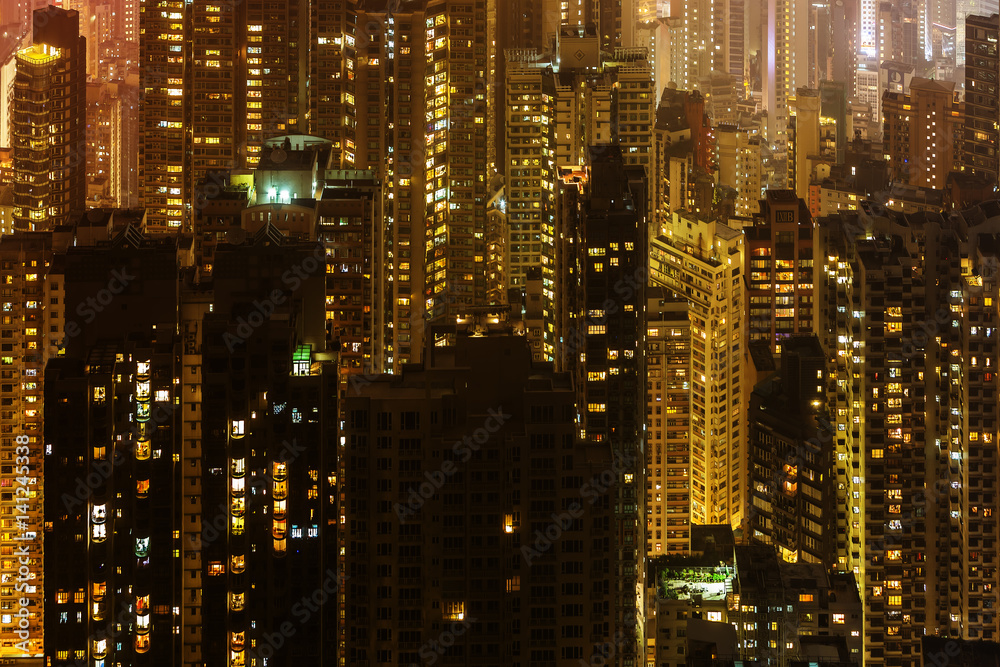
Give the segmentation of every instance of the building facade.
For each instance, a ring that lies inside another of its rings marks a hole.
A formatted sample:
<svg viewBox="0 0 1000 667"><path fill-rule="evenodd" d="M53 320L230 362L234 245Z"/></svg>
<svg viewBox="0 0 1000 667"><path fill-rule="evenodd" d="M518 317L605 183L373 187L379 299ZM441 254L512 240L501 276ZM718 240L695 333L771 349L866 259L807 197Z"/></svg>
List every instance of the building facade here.
<svg viewBox="0 0 1000 667"><path fill-rule="evenodd" d="M14 196L15 229L25 231L43 231L70 221L71 216L83 212L86 195L86 77L85 40L79 36L79 16L77 12L51 7L34 12L34 44L18 52L11 108L11 139L15 171Z"/></svg>
<svg viewBox="0 0 1000 667"><path fill-rule="evenodd" d="M707 222L685 211L677 211L665 233L650 242L650 278L653 285L661 285L688 301L692 340L691 477L691 523L741 525L745 514L746 491L745 476L745 411L743 393L744 344L746 333L743 271L744 243L742 233L720 222Z"/></svg>

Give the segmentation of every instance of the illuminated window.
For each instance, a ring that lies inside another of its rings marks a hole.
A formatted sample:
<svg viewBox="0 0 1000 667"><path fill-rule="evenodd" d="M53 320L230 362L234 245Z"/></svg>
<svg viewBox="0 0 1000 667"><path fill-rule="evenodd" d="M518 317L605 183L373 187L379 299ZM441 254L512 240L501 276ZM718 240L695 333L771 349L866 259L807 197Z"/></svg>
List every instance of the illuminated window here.
<svg viewBox="0 0 1000 667"><path fill-rule="evenodd" d="M464 620L465 616L465 602L450 602L444 605L443 620Z"/></svg>
<svg viewBox="0 0 1000 667"><path fill-rule="evenodd" d="M814 602L814 595L810 593L801 593L799 597L799 602Z"/></svg>
<svg viewBox="0 0 1000 667"><path fill-rule="evenodd" d="M293 355L293 375L300 376L305 375L309 375L311 363L311 345L299 345Z"/></svg>

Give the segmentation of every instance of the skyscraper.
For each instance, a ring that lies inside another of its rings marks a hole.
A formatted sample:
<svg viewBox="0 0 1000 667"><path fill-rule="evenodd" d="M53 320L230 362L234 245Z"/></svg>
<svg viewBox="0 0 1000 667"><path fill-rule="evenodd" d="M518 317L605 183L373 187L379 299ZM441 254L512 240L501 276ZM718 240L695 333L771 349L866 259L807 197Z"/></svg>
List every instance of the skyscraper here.
<svg viewBox="0 0 1000 667"><path fill-rule="evenodd" d="M264 140L276 135L300 133L306 130L309 38L307 2L294 1L272 6L262 0L214 5L173 2L158 4L143 0L140 21L141 96L140 101L140 202L148 211L150 230L191 229L194 205L203 181L214 173L251 167L257 163ZM187 40L186 34L198 36Z"/></svg>
<svg viewBox="0 0 1000 667"><path fill-rule="evenodd" d="M622 49L571 67L534 51L512 51L507 54L506 155L505 165L508 225L510 230L509 267L510 286L523 288L527 271L535 267L542 270L544 317L552 323L560 294L555 290L556 184L560 174L577 172L589 162L586 146L620 144L625 164L652 169L651 136L648 121L653 117L652 80L646 50ZM547 325L544 332L546 357L553 360L559 333ZM589 41L587 37L564 37L563 46Z"/></svg>
<svg viewBox="0 0 1000 667"><path fill-rule="evenodd" d="M884 141L893 179L916 186L934 189L944 189L949 173L960 170L963 151L963 130L965 115L962 105L954 101L954 83L914 78L909 85L909 94L886 92L883 97Z"/></svg>
<svg viewBox="0 0 1000 667"><path fill-rule="evenodd" d="M424 270L423 300L428 321L437 321L475 303L478 286L485 297L485 214L487 199L487 115L486 102L489 49L486 18L486 0L430 0L425 17L426 31L424 50L429 63L422 86L426 120L423 132L426 155L423 251L417 251Z"/></svg>
<svg viewBox="0 0 1000 667"><path fill-rule="evenodd" d="M486 209L496 190L491 190L497 157L497 138L504 114L493 102L504 88L494 84L497 73L497 7L494 0L417 0L410 2L333 3L332 7L314 3L312 18L313 45L310 74L311 131L332 141L333 168L374 170L383 184L384 238L379 262L393 282L386 283L391 305L385 321L395 330L392 369L418 359L423 350L419 340L428 321L441 321L487 299Z"/></svg>
<svg viewBox="0 0 1000 667"><path fill-rule="evenodd" d="M816 257L812 219L805 202L797 197L792 190L767 190L760 204L760 213L755 216L753 225L744 229L745 237L745 277L747 292L746 306L750 341L763 341L768 343L774 353L780 354L784 340L797 333L808 333L814 330L814 262Z"/></svg>
<svg viewBox="0 0 1000 667"><path fill-rule="evenodd" d="M824 304L829 324L822 329L836 355L837 388L831 395L831 415L835 415L840 505L850 508L838 514L842 568L856 573L865 606L866 664L918 665L918 644L923 633L991 640L997 636L995 565L996 501L996 426L994 341L997 310L995 207L987 205L946 217L926 214L879 216L869 210L823 221L825 268Z"/></svg>
<svg viewBox="0 0 1000 667"><path fill-rule="evenodd" d="M586 384L580 400L584 433L589 442L601 443L624 462L611 492L614 496L615 548L619 558L613 571L613 606L607 618L616 633L622 633L621 646L614 663L620 666L641 658L644 630L646 561L645 462L646 422L645 353L645 288L647 281L647 180L642 166L625 166L620 146L591 147L589 185L582 213L587 257L581 275L584 285L587 328L581 365L586 373Z"/></svg>
<svg viewBox="0 0 1000 667"><path fill-rule="evenodd" d="M751 542L773 545L784 561L816 563L831 567L837 563L837 545L834 515L836 504L836 481L834 475L834 431L826 413L826 356L816 336L798 336L786 340L782 347L780 372L755 386L749 405L749 461L748 484L752 498L747 529Z"/></svg>
<svg viewBox="0 0 1000 667"><path fill-rule="evenodd" d="M739 527L745 514L745 405L743 396L745 313L743 272L744 244L742 233L718 221L706 221L686 211L676 211L665 233L650 242L650 278L653 285L661 285L688 301L692 340L691 479L691 522L695 524L728 524Z"/></svg>
<svg viewBox="0 0 1000 667"><path fill-rule="evenodd" d="M666 288L648 288L646 312L647 326L646 364L647 370L647 443L646 447L647 489L647 550L650 557L687 551L690 543L690 473L691 459L689 431L691 414L691 327L686 301L670 294Z"/></svg>
<svg viewBox="0 0 1000 667"><path fill-rule="evenodd" d="M967 55L965 89L965 168L985 176L996 186L1000 169L1000 131L997 127L997 120L1000 115L1000 88L997 80L1000 76L1000 54L997 49L1000 36L1000 15L994 14L990 16L969 16L966 21L966 51Z"/></svg>
<svg viewBox="0 0 1000 667"><path fill-rule="evenodd" d="M785 129L788 117L787 102L797 88L808 83L809 63L808 38L808 3L804 0L769 0L766 4L766 21L762 22L763 36L762 56L764 60L762 69L763 105L768 112L767 138L770 143L778 142Z"/></svg>
<svg viewBox="0 0 1000 667"><path fill-rule="evenodd" d="M46 363L58 354L64 323L64 282L53 262L54 256L69 241L68 234L58 235L52 232L23 232L5 235L0 241L0 271L4 282L0 321L0 444L7 461L19 463L0 469L3 487L8 490L1 497L4 512L15 519L2 534L2 550L19 557L3 559L3 574L11 581L21 581L0 593L0 602L10 610L12 622L0 625L0 658L40 656L43 644L43 524L44 390L44 371ZM27 566L27 574L18 571L21 565ZM20 618L26 619L26 627L19 627Z"/></svg>
<svg viewBox="0 0 1000 667"><path fill-rule="evenodd" d="M49 7L34 13L34 45L17 53L17 70L13 90L11 134L16 178L14 191L15 227L21 230L44 230L69 221L71 215L83 212L86 195L86 44L79 32L78 12Z"/></svg>
<svg viewBox="0 0 1000 667"><path fill-rule="evenodd" d="M553 373L549 364L533 362L527 338L513 335L504 323L477 327L471 320L449 325L455 345L429 347L423 366L409 366L396 376L380 376L346 399L342 436L344 507L343 569L348 578L343 589L340 640L348 649L340 664L438 662L497 666L533 662L564 664L596 660L595 646L617 642L614 608L618 558L613 529L616 459L604 444L578 441L574 390L568 375Z"/></svg>
<svg viewBox="0 0 1000 667"><path fill-rule="evenodd" d="M48 616L46 654L55 665L106 660L128 664L260 664L263 658L329 663L338 652L329 625L335 607L308 608L318 590L329 598L342 584L334 563L337 546L336 454L332 437L337 419L335 366L326 352L322 320L322 275L309 247L288 243L271 227L246 245L219 249L211 284L192 282L194 271L178 270L177 245L172 239L151 240L127 226L106 247L79 249L67 258L72 297L101 310L80 323L65 356L48 364L46 394L55 415L47 421L48 473L55 486L45 507L52 521L45 538L50 557L62 563L45 592ZM289 266L314 267L304 276L286 274ZM259 585L264 579L282 583L278 589Z"/></svg>

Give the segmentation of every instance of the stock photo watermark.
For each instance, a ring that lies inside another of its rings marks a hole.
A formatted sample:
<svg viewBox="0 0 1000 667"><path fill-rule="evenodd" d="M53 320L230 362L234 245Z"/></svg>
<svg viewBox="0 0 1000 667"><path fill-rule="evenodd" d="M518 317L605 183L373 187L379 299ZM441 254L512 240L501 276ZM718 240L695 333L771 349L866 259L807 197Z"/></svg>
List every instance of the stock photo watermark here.
<svg viewBox="0 0 1000 667"><path fill-rule="evenodd" d="M445 460L437 471L423 473L426 480L416 487L411 487L406 505L395 503L394 510L401 523L404 522L422 508L426 500L430 499L458 470L454 460ZM452 453L463 463L468 462L477 451L514 415L504 413L503 406L496 409L490 408L482 427L476 429L471 435L467 435L453 444Z"/></svg>
<svg viewBox="0 0 1000 667"><path fill-rule="evenodd" d="M551 515L552 521L544 530L536 529L534 535L534 541L532 545L525 544L521 546L521 553L527 565L531 566L532 562L548 551L565 533L573 527L575 521L583 517L585 513L584 506L578 501L574 501L563 512ZM592 506L615 485L620 475L634 468L637 458L615 451L612 466L591 478L580 487L579 494L586 502L587 506Z"/></svg>
<svg viewBox="0 0 1000 667"><path fill-rule="evenodd" d="M324 244L317 244L312 253L282 273L281 279L287 290L275 289L261 300L254 300L251 312L246 315L238 317L235 323L235 333L226 331L223 335L223 340L230 352L234 352L237 346L245 343L259 327L269 320L279 306L285 303L291 294L300 289L304 282L319 271L325 271L326 250Z"/></svg>

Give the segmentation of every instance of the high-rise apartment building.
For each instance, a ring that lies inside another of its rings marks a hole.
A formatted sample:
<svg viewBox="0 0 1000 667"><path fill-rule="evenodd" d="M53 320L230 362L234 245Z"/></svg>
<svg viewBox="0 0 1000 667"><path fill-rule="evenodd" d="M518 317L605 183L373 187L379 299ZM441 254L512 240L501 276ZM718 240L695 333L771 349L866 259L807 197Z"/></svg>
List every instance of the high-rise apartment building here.
<svg viewBox="0 0 1000 667"><path fill-rule="evenodd" d="M85 40L80 36L78 12L59 9L53 6L34 12L34 44L18 52L11 109L11 139L16 177L14 191L16 229L28 231L42 231L70 221L71 216L83 211L86 194L86 79Z"/></svg>
<svg viewBox="0 0 1000 667"><path fill-rule="evenodd" d="M747 293L746 304L750 341L766 341L775 353L780 354L783 340L797 333L809 333L814 331L814 278L815 256L813 222L806 203L790 190L767 190L760 204L760 213L754 217L754 225L745 228L745 277Z"/></svg>
<svg viewBox="0 0 1000 667"><path fill-rule="evenodd" d="M308 107L309 16L307 2L295 0L272 7L262 0L216 5L169 2L163 6L143 0L140 15L140 169L141 205L148 209L150 230L192 229L194 201L198 201L202 183L212 174L256 166L264 140L276 135L305 132Z"/></svg>
<svg viewBox="0 0 1000 667"><path fill-rule="evenodd" d="M850 322L863 318L881 325L869 335L866 330L852 336L840 334L846 342L839 345L847 364L837 366L838 390L847 400L837 402L837 423L854 437L838 439L839 478L848 499L845 564L858 578L866 608L866 664L896 664L903 659L904 639L910 638L910 629L903 631L904 613L921 628L938 631L936 582L942 564L936 557L939 533L947 535L949 522L940 505L929 506L925 520L916 519L925 486L948 462L926 457L918 443L933 442L945 428L947 406L934 404L926 411L925 384L950 383L949 379L928 378L925 369L946 363L919 353L917 371L902 350L912 332L903 332L903 324L909 317L922 322L926 312L933 313L940 304L928 304L923 281L915 275L904 249L887 241L858 243L857 256L847 258L855 272L847 286L859 301L838 305L847 311L848 327L838 331L851 331ZM876 336L880 344L873 349L868 336ZM902 523L904 517L910 517L904 538ZM935 355L939 348L932 343L928 352ZM903 559L904 540L911 548ZM929 552L918 561L921 546Z"/></svg>
<svg viewBox="0 0 1000 667"><path fill-rule="evenodd" d="M747 531L752 542L773 545L783 561L816 563L831 567L837 564L837 542L834 516L836 509L836 480L834 474L834 432L825 410L827 389L826 356L816 336L798 336L784 341L779 374L766 379L754 388L749 407L749 461L748 484L751 496Z"/></svg>
<svg viewBox="0 0 1000 667"><path fill-rule="evenodd" d="M427 151L421 129L426 125L423 90L425 71L426 28L422 2L368 6L365 12L340 12L342 2L319 11L314 3L311 90L311 131L331 142L331 168L349 171L360 169L370 170L382 185L380 224L375 224L384 241L376 247L379 257L374 260L382 270L380 285L384 285L383 305L374 317L382 317L386 355L384 365L375 367L374 371L398 372L402 365L420 359L426 311L424 298L426 161L433 155Z"/></svg>
<svg viewBox="0 0 1000 667"><path fill-rule="evenodd" d="M45 533L46 556L65 565L50 570L45 592L46 628L45 651L55 665L107 659L126 662L118 656L132 655L130 662L151 649L167 655L174 653L174 598L154 589L153 579L169 586L173 577L154 577L152 565L172 574L172 550L179 540L173 521L152 521L153 515L172 516L172 495L167 492L173 478L174 450L167 436L179 415L173 412L174 378L180 376L171 345L163 345L176 332L176 252L168 240L127 256L133 237L126 233L104 251L88 248L78 249L74 260L67 260L67 297L71 303L92 301L79 323L67 323L67 356L51 361L46 368L46 479L54 486L44 499L51 522ZM129 301L131 323L137 329L143 319L152 331L152 321L162 323L159 341L124 340L121 317L108 317L123 312ZM105 305L97 301L101 289L118 299ZM129 632L115 636L116 623L129 624ZM141 309L137 293L157 304ZM142 263L144 280L131 279ZM96 262L78 261L90 254ZM153 411L159 415L157 422L150 422Z"/></svg>
<svg viewBox="0 0 1000 667"><path fill-rule="evenodd" d="M728 620L735 625L740 654L743 659L758 659L764 664L792 667L817 662L833 665L861 665L863 660L864 612L855 578L850 574L830 572L822 563L785 562L773 547L760 545L736 545L734 549L736 562L732 601L737 603L728 614Z"/></svg>
<svg viewBox="0 0 1000 667"><path fill-rule="evenodd" d="M646 533L647 551L650 557L687 551L690 541L690 473L691 349L690 321L686 301L670 294L665 288L647 288L646 322L647 414L646 467Z"/></svg>
<svg viewBox="0 0 1000 667"><path fill-rule="evenodd" d="M966 55L964 157L964 167L976 174L985 175L996 187L1000 171L1000 130L997 126L997 120L1000 115L1000 82L1000 54L997 49L1000 38L1000 13L989 16L969 16L966 20Z"/></svg>
<svg viewBox="0 0 1000 667"><path fill-rule="evenodd" d="M703 89L714 73L726 73L741 86L747 74L747 30L749 23L747 15L748 6L745 0L722 0L715 2L704 0L685 0L678 7L671 7L673 15L683 18L683 40L680 45L680 52L670 54L681 68L680 77L673 79L681 89L688 90Z"/></svg>
<svg viewBox="0 0 1000 667"><path fill-rule="evenodd" d="M507 74L505 176L509 238L509 278L511 287L525 287L528 270L539 269L543 277L544 316L553 317L556 297L554 286L556 191L558 140L556 135L559 130L555 77L552 69L534 66L517 58L520 54L511 51L506 58ZM551 360L555 353L554 330L545 335L545 355Z"/></svg>
<svg viewBox="0 0 1000 667"><path fill-rule="evenodd" d="M485 295L485 214L487 199L488 130L486 97L492 54L486 23L487 0L430 0L425 17L424 53L428 60L422 87L425 118L422 135L426 151L423 249L416 252L423 265L424 281L421 297L427 321L438 321L482 300Z"/></svg>
<svg viewBox="0 0 1000 667"><path fill-rule="evenodd" d="M967 65L967 54L966 50L969 43L967 30L968 26L967 20L978 17L986 17L997 13L1000 6L996 0L955 0L955 67L959 68Z"/></svg>
<svg viewBox="0 0 1000 667"><path fill-rule="evenodd" d="M646 376L644 346L647 227L647 184L645 172L640 166L626 167L619 146L591 148L589 179L582 215L587 257L582 270L587 328L581 365L587 376L581 405L583 433L589 441L603 444L628 464L616 476L614 494L616 550L621 557L615 568L613 610L609 620L615 628L626 631L616 665L634 659L644 642L642 638L646 566L644 463L647 395L642 381ZM634 624L636 636L625 629Z"/></svg>
<svg viewBox="0 0 1000 667"><path fill-rule="evenodd" d="M705 221L685 211L676 211L663 234L650 242L650 278L654 285L661 285L688 301L692 343L691 450L691 523L696 524L728 523L738 528L745 515L745 402L742 385L746 331L743 272L744 244L742 232L717 221Z"/></svg>
<svg viewBox="0 0 1000 667"><path fill-rule="evenodd" d="M382 187L371 171L343 173L325 189L321 200L317 201L317 240L323 243L327 257L326 294L326 325L331 336L339 342L340 381L342 396L351 382L351 376L368 373L375 369L393 368L396 344L422 333L400 323L398 333L392 325L391 314L393 294L386 276L381 253L375 251L385 242L381 225Z"/></svg>
<svg viewBox="0 0 1000 667"><path fill-rule="evenodd" d="M949 173L961 170L965 113L963 105L955 101L955 83L915 78L910 83L909 94L886 92L883 97L883 109L884 127L883 140L893 180L933 189L944 189Z"/></svg>
<svg viewBox="0 0 1000 667"><path fill-rule="evenodd" d="M43 644L43 523L44 385L44 371L47 361L57 355L62 342L65 303L63 279L53 257L69 243L69 235L50 232L24 232L5 235L0 241L0 273L3 277L0 322L0 453L9 464L0 469L0 479L5 491L0 497L4 514L14 520L5 525L0 540L6 557L2 560L2 572L11 582L19 580L19 584L0 592L0 601L9 611L9 622L0 624L0 658L41 656ZM27 626L19 626L21 617L27 620ZM27 567L27 576L18 569L23 565Z"/></svg>
<svg viewBox="0 0 1000 667"><path fill-rule="evenodd" d="M559 295L555 289L557 182L565 174L579 173L591 161L586 147L620 145L625 165L638 165L651 170L651 136L649 122L653 116L652 75L645 49L617 49L614 53L586 62L594 68L563 66L533 51L512 51L507 54L506 151L505 170L507 218L509 229L509 278L511 287L523 288L528 270L541 268L545 318L549 321L544 330L544 351L547 359L554 359L558 338L554 323ZM586 37L567 37L564 43L585 42Z"/></svg>
<svg viewBox="0 0 1000 667"><path fill-rule="evenodd" d="M348 648L341 665L431 662L495 665L535 662L562 663L596 660L595 647L606 642L621 647L614 614L615 583L620 555L615 546L613 505L621 462L605 444L578 441L574 392L570 378L532 360L528 341L499 323L475 329L471 320L449 326L455 346L430 346L422 366L408 366L400 375L379 377L346 399L342 435L344 494L343 599L340 641Z"/></svg>
<svg viewBox="0 0 1000 667"><path fill-rule="evenodd" d="M486 213L495 162L496 109L486 103L495 93L495 7L492 0L452 3L419 1L398 3L313 3L310 26L313 38L309 74L310 132L330 141L330 168L348 173L367 169L382 184L378 255L385 304L378 315L394 341L385 345L385 366L373 370L398 371L403 364L418 360L423 348L420 339L427 321L453 308L459 310L486 300Z"/></svg>
<svg viewBox="0 0 1000 667"><path fill-rule="evenodd" d="M185 574L182 604L186 626L201 623L200 634L185 627L185 659L206 664L262 665L264 661L301 661L332 665L337 657L335 592L343 586L344 575L337 570L339 503L336 493L337 465L336 435L338 370L335 355L328 352L322 314L324 261L314 244L283 243L279 234L270 237L280 241L277 248L263 235L249 245L223 247L217 255L212 284L213 302L192 298L189 311L208 310L201 322L185 321L184 376L198 381L184 388L187 401L200 400L182 419L192 412L200 428L200 441L188 437L186 425L182 456L196 462L195 468L186 463L181 492L186 509L182 529ZM247 336L243 323L254 326L265 313L268 297L275 312ZM327 603L319 607L314 596L323 595ZM289 266L302 269L287 275ZM267 577L268 587L257 583Z"/></svg>
<svg viewBox="0 0 1000 667"><path fill-rule="evenodd" d="M71 301L79 300L97 314L76 325L65 356L48 364L46 398L54 413L46 422L46 467L55 489L46 498L48 556L61 564L46 587L46 655L54 665L109 662L125 664L262 664L264 659L335 663L334 604L318 609L311 596L319 591L332 598L343 582L336 568L338 507L335 484L336 365L328 363L322 314L323 279L310 247L283 242L275 231L244 245L219 248L211 283L192 283L194 272L178 268L178 245L173 239L149 240L133 227L125 227L108 246L73 250L66 259ZM305 277L285 273L290 265L302 267Z"/></svg>
<svg viewBox="0 0 1000 667"><path fill-rule="evenodd" d="M865 606L866 664L919 665L919 643L923 634L991 640L997 636L995 522L997 421L994 398L996 376L991 359L997 313L995 207L985 205L947 217L930 214L878 216L868 210L823 221L826 284L824 308L829 324L822 327L836 358L837 388L830 396L837 427L838 504L847 510L838 513L842 567L857 574Z"/></svg>

